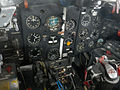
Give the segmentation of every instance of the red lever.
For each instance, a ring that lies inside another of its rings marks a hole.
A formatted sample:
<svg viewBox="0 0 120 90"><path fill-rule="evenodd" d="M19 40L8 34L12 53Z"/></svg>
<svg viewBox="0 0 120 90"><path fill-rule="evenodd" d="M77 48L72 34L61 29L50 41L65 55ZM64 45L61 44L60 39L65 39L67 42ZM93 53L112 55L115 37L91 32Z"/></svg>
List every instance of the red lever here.
<svg viewBox="0 0 120 90"><path fill-rule="evenodd" d="M118 74L120 77L120 65L118 68Z"/></svg>
<svg viewBox="0 0 120 90"><path fill-rule="evenodd" d="M87 68L85 71L85 75L84 79L86 80L87 76Z"/></svg>
<svg viewBox="0 0 120 90"><path fill-rule="evenodd" d="M114 5L113 7L112 14L116 13L115 12L115 8L116 9Z"/></svg>
<svg viewBox="0 0 120 90"><path fill-rule="evenodd" d="M7 72L10 73L12 69L11 65L10 67L9 65L6 69Z"/></svg>

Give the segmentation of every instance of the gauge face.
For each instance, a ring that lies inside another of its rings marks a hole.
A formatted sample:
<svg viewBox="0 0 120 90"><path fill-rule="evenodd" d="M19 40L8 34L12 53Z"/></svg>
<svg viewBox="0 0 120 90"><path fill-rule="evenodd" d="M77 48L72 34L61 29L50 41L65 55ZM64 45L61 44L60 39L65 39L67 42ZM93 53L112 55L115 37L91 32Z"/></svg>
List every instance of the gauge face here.
<svg viewBox="0 0 120 90"><path fill-rule="evenodd" d="M29 40L27 41L31 44L35 44L34 45L39 43L40 41L40 35L35 33L33 33L29 35L27 39Z"/></svg>
<svg viewBox="0 0 120 90"><path fill-rule="evenodd" d="M30 50L29 54L31 58L36 58L41 56L41 50L36 48L31 50Z"/></svg>
<svg viewBox="0 0 120 90"><path fill-rule="evenodd" d="M98 30L94 30L91 35L90 37L94 39L97 39L99 36L99 31Z"/></svg>
<svg viewBox="0 0 120 90"><path fill-rule="evenodd" d="M91 41L88 45L89 47L93 47L94 43L94 41Z"/></svg>
<svg viewBox="0 0 120 90"><path fill-rule="evenodd" d="M77 23L73 20L68 20L70 21L67 21L66 25L66 29L67 31L71 31L75 28L76 24Z"/></svg>
<svg viewBox="0 0 120 90"><path fill-rule="evenodd" d="M39 17L32 15L30 16L26 19L26 25L31 29L35 29L39 27L41 22L40 21Z"/></svg>
<svg viewBox="0 0 120 90"><path fill-rule="evenodd" d="M69 38L65 40L64 44L67 46L68 46L72 45L73 41L71 38Z"/></svg>
<svg viewBox="0 0 120 90"><path fill-rule="evenodd" d="M59 50L57 49L50 49L50 51L48 53L48 59L51 60L55 60L59 58Z"/></svg>
<svg viewBox="0 0 120 90"><path fill-rule="evenodd" d="M84 27L86 27L90 24L91 20L91 16L89 14L85 14L82 18L81 23Z"/></svg>
<svg viewBox="0 0 120 90"><path fill-rule="evenodd" d="M48 18L47 21L47 25L50 29L51 31L55 31L59 29L57 28L59 28L61 23L61 19L60 18L55 16L52 16Z"/></svg>
<svg viewBox="0 0 120 90"><path fill-rule="evenodd" d="M88 30L86 29L81 29L81 31L79 33L79 38L81 39L85 39L86 38L88 34Z"/></svg>
<svg viewBox="0 0 120 90"><path fill-rule="evenodd" d="M50 36L48 40L48 44L51 45L56 45L58 42L58 37L56 36Z"/></svg>
<svg viewBox="0 0 120 90"><path fill-rule="evenodd" d="M85 46L86 45L82 42L78 44L76 48L78 52L80 52L84 50Z"/></svg>
<svg viewBox="0 0 120 90"><path fill-rule="evenodd" d="M92 24L96 27L102 26L101 25L101 18L98 16L94 17L93 18Z"/></svg>
<svg viewBox="0 0 120 90"><path fill-rule="evenodd" d="M97 45L98 46L99 46L103 45L104 41L104 39L100 38L99 40L98 38Z"/></svg>

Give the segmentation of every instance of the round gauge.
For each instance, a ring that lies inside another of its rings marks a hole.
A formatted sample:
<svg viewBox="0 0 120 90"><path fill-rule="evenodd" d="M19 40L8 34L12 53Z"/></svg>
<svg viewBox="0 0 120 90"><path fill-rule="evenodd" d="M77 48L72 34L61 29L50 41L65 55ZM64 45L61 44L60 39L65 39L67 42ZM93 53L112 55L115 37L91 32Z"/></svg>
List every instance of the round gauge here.
<svg viewBox="0 0 120 90"><path fill-rule="evenodd" d="M29 35L28 38L27 38L29 43L32 44L38 44L40 41L40 35L35 33L33 33Z"/></svg>
<svg viewBox="0 0 120 90"><path fill-rule="evenodd" d="M48 59L51 60L55 60L59 58L59 50L57 49L50 49L50 51L48 53Z"/></svg>
<svg viewBox="0 0 120 90"><path fill-rule="evenodd" d="M91 41L88 45L89 47L93 47L94 43L94 41Z"/></svg>
<svg viewBox="0 0 120 90"><path fill-rule="evenodd" d="M58 42L58 37L56 36L50 36L48 40L48 44L51 45L56 45Z"/></svg>
<svg viewBox="0 0 120 90"><path fill-rule="evenodd" d="M31 29L35 29L39 27L41 22L40 21L39 17L32 15L28 17L27 16L26 22L27 26Z"/></svg>
<svg viewBox="0 0 120 90"><path fill-rule="evenodd" d="M76 22L74 20L70 20L66 22L66 30L68 31L72 31L75 27L76 26Z"/></svg>
<svg viewBox="0 0 120 90"><path fill-rule="evenodd" d="M91 38L96 39L99 37L99 31L98 30L94 30L90 36Z"/></svg>
<svg viewBox="0 0 120 90"><path fill-rule="evenodd" d="M31 50L30 50L29 54L31 58L36 58L41 56L41 50L36 48Z"/></svg>
<svg viewBox="0 0 120 90"><path fill-rule="evenodd" d="M85 27L86 27L90 24L91 20L91 16L89 14L85 14L82 18L81 20L81 24Z"/></svg>
<svg viewBox="0 0 120 90"><path fill-rule="evenodd" d="M76 48L78 52L80 52L84 50L85 46L86 45L82 42L78 44Z"/></svg>
<svg viewBox="0 0 120 90"><path fill-rule="evenodd" d="M97 45L98 46L99 46L103 45L104 41L104 39L100 38L99 40L98 38Z"/></svg>
<svg viewBox="0 0 120 90"><path fill-rule="evenodd" d="M68 46L72 45L73 41L71 38L69 38L65 40L64 44Z"/></svg>
<svg viewBox="0 0 120 90"><path fill-rule="evenodd" d="M59 28L61 23L61 19L60 18L55 16L52 16L48 18L47 21L47 25L50 29L51 31L55 31L59 29L57 28Z"/></svg>
<svg viewBox="0 0 120 90"><path fill-rule="evenodd" d="M79 38L81 39L85 39L86 38L88 34L88 30L86 29L81 29L81 31L79 33Z"/></svg>
<svg viewBox="0 0 120 90"><path fill-rule="evenodd" d="M96 27L102 26L101 25L101 20L100 16L95 16L97 17L93 17L93 19L92 24Z"/></svg>

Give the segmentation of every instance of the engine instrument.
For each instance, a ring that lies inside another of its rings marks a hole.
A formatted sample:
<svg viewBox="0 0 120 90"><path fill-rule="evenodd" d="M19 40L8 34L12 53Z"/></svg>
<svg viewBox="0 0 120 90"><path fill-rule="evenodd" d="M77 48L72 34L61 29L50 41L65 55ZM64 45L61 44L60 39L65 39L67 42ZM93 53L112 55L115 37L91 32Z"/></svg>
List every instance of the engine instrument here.
<svg viewBox="0 0 120 90"><path fill-rule="evenodd" d="M29 35L27 39L30 44L34 45L39 43L41 38L39 34L33 33Z"/></svg>
<svg viewBox="0 0 120 90"><path fill-rule="evenodd" d="M50 49L50 51L48 53L48 59L53 61L54 60L58 59L59 57L59 50L55 48L54 49Z"/></svg>
<svg viewBox="0 0 120 90"><path fill-rule="evenodd" d="M81 29L81 31L79 33L79 38L82 39L86 39L86 38L88 34L88 30L86 29Z"/></svg>
<svg viewBox="0 0 120 90"><path fill-rule="evenodd" d="M41 22L39 18L39 17L32 15L31 15L27 17L26 21L26 25L31 29L36 29L40 26Z"/></svg>
<svg viewBox="0 0 120 90"><path fill-rule="evenodd" d="M41 55L41 50L37 48L33 48L35 49L30 50L29 55L32 59L39 58Z"/></svg>
<svg viewBox="0 0 120 90"><path fill-rule="evenodd" d="M74 30L75 26L76 28L76 22L75 21L71 19L72 20L67 21L66 25L66 29L67 31L71 31Z"/></svg>
<svg viewBox="0 0 120 90"><path fill-rule="evenodd" d="M82 42L78 44L76 48L78 52L79 51L80 52L84 50L85 46L86 45Z"/></svg>
<svg viewBox="0 0 120 90"><path fill-rule="evenodd" d="M90 24L91 20L91 16L89 14L85 14L85 16L84 14L81 20L81 24L85 27L86 27Z"/></svg>

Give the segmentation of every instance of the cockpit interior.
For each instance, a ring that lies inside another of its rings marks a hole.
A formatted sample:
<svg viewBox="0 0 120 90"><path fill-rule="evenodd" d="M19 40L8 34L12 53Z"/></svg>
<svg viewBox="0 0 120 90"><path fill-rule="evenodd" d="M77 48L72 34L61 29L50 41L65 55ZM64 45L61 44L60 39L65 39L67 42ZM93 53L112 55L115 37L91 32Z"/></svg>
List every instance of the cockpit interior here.
<svg viewBox="0 0 120 90"><path fill-rule="evenodd" d="M0 90L120 90L120 0L0 0Z"/></svg>

